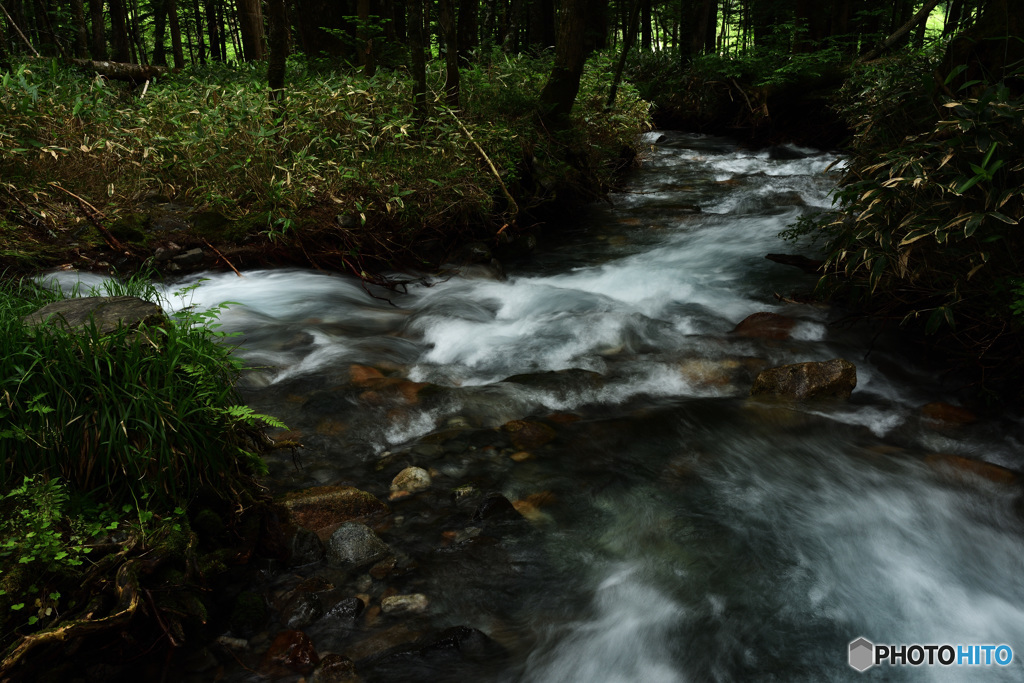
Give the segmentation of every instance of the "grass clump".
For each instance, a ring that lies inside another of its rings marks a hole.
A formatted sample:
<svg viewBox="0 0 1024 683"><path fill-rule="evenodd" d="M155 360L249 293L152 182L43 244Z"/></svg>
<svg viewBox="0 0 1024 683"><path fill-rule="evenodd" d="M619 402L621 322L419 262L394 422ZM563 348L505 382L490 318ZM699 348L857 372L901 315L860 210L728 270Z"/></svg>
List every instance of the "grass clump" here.
<svg viewBox="0 0 1024 683"><path fill-rule="evenodd" d="M200 487L210 487L229 495L263 465L252 447L259 437L255 415L240 403L233 384L241 369L229 347L216 341L215 319L218 308L205 312L183 311L162 326L136 330L123 327L103 336L93 323L76 333L48 323L29 329L21 317L61 294L24 282L0 287L0 433L4 456L0 485L8 488L26 477L61 478L83 493L98 491L103 499L124 502L150 500L167 505L189 500Z"/></svg>

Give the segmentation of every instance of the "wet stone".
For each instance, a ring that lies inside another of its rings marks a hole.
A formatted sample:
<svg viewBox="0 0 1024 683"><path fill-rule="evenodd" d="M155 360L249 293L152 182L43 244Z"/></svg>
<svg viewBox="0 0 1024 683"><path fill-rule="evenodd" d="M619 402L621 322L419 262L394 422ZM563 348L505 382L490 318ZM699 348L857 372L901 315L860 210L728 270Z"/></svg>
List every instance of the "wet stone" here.
<svg viewBox="0 0 1024 683"><path fill-rule="evenodd" d="M324 546L317 534L310 530L299 527L291 540L289 562L290 566L302 566L315 563L324 559L326 553Z"/></svg>
<svg viewBox="0 0 1024 683"><path fill-rule="evenodd" d="M304 632L296 630L288 630L280 633L275 636L262 660L262 669L266 674L271 675L276 671L284 669L308 675L313 672L319 661L313 642Z"/></svg>
<svg viewBox="0 0 1024 683"><path fill-rule="evenodd" d="M391 492L398 492L402 491L411 493L424 490L430 487L432 481L431 476L428 471L418 467L407 467L400 472L393 480L390 487Z"/></svg>
<svg viewBox="0 0 1024 683"><path fill-rule="evenodd" d="M826 362L810 362L787 365L764 370L757 377L750 392L752 396L763 396L797 400L838 399L848 399L857 383L855 365L843 359L834 359Z"/></svg>
<svg viewBox="0 0 1024 683"><path fill-rule="evenodd" d="M749 316L742 321L732 330L733 334L743 337L779 340L785 340L789 338L796 323L795 319L785 316L768 312L758 312Z"/></svg>
<svg viewBox="0 0 1024 683"><path fill-rule="evenodd" d="M322 618L325 621L336 622L348 625L354 624L355 620L362 614L365 608L365 602L358 597L350 597L341 600L326 610Z"/></svg>
<svg viewBox="0 0 1024 683"><path fill-rule="evenodd" d="M408 594L404 595L395 595L384 598L381 602L381 609L386 614L400 614L421 613L427 610L429 603L428 598L422 594Z"/></svg>
<svg viewBox="0 0 1024 683"><path fill-rule="evenodd" d="M359 683L360 679L356 672L354 663L348 658L338 654L331 653L324 656L321 660L319 665L310 678L310 683Z"/></svg>
<svg viewBox="0 0 1024 683"><path fill-rule="evenodd" d="M476 510L473 515L473 520L477 521L510 519L517 519L521 517L512 504L505 496L499 493L491 493L486 496L484 500Z"/></svg>
<svg viewBox="0 0 1024 683"><path fill-rule="evenodd" d="M331 536L327 545L327 560L331 565L342 568L353 569L368 565L378 561L391 554L390 548L367 526L353 522L348 522L341 525Z"/></svg>
<svg viewBox="0 0 1024 683"><path fill-rule="evenodd" d="M315 593L300 593L290 601L282 612L282 623L289 629L302 629L312 624L323 616L324 610L321 598Z"/></svg>
<svg viewBox="0 0 1024 683"><path fill-rule="evenodd" d="M84 332L94 323L99 336L111 334L120 327L135 328L141 325L154 326L166 324L167 319L161 308L153 303L136 297L126 296L116 297L84 297L62 300L51 303L22 318L22 322L30 328L43 324L56 325L73 331Z"/></svg>

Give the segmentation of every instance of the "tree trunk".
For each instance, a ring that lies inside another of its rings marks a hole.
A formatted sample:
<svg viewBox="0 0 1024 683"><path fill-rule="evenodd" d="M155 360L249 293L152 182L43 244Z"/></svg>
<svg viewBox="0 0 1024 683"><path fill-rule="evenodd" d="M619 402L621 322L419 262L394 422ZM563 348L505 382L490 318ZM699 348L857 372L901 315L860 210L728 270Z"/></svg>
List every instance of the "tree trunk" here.
<svg viewBox="0 0 1024 683"><path fill-rule="evenodd" d="M445 45L446 77L446 101L449 106L455 109L459 108L460 90L460 79L458 59L458 44L455 11L452 0L439 0L439 26Z"/></svg>
<svg viewBox="0 0 1024 683"><path fill-rule="evenodd" d="M471 62L471 53L478 48L479 20L479 0L458 0L456 39L458 47L458 54L460 65L469 66Z"/></svg>
<svg viewBox="0 0 1024 683"><path fill-rule="evenodd" d="M111 20L112 56L113 62L127 63L131 61L130 54L130 48L127 27L127 19L124 0L108 0Z"/></svg>
<svg viewBox="0 0 1024 683"><path fill-rule="evenodd" d="M264 44L264 24L260 0L237 0L238 20L244 57L245 61L263 61L266 57L266 52Z"/></svg>
<svg viewBox="0 0 1024 683"><path fill-rule="evenodd" d="M701 3L697 9L697 19L695 23L691 48L691 55L698 56L707 53L713 53L716 47L718 8L717 0L697 0Z"/></svg>
<svg viewBox="0 0 1024 683"><path fill-rule="evenodd" d="M426 89L425 36L423 16L423 0L408 0L409 16L408 27L410 50L410 64L413 81L413 104L415 115L421 124L427 121Z"/></svg>
<svg viewBox="0 0 1024 683"><path fill-rule="evenodd" d="M105 31L105 21L103 13L103 0L89 0L89 8L91 20L91 55L94 59L101 60L106 60L108 56Z"/></svg>
<svg viewBox="0 0 1024 683"><path fill-rule="evenodd" d="M165 39L167 19L167 10L168 0L154 0L153 4L155 15L154 38L154 45L152 61L153 65L163 66L167 66Z"/></svg>
<svg viewBox="0 0 1024 683"><path fill-rule="evenodd" d="M954 38L948 46L944 60L939 70L943 76L947 76L960 65L967 65L947 86L955 93L962 85L972 81L982 81L979 87L1004 80L1016 97L1024 93L1024 79L1020 75L1020 65L1024 60L1024 42L1020 41L1024 33L1024 0L988 0L974 26Z"/></svg>
<svg viewBox="0 0 1024 683"><path fill-rule="evenodd" d="M570 126L570 116L578 91L585 60L585 35L587 0L563 0L561 10L556 40L555 62L551 73L540 95L539 104L542 121L552 131L564 130Z"/></svg>
<svg viewBox="0 0 1024 683"><path fill-rule="evenodd" d="M622 49L619 60L617 64L605 109L611 109L614 105L617 93L617 91L628 55L632 48L637 31L637 25L641 9L641 0L633 0L633 6L627 27L624 33Z"/></svg>
<svg viewBox="0 0 1024 683"><path fill-rule="evenodd" d="M183 68L185 65L181 36L180 24L178 15L177 0L166 0L168 20L171 37L172 53L174 60L174 64L176 68Z"/></svg>
<svg viewBox="0 0 1024 683"><path fill-rule="evenodd" d="M591 0L587 15L586 44L585 48L587 55L597 50L602 50L607 47L609 6L609 0Z"/></svg>
<svg viewBox="0 0 1024 683"><path fill-rule="evenodd" d="M652 51L652 9L651 0L639 0L641 8L640 28L641 34L641 50L647 52Z"/></svg>
<svg viewBox="0 0 1024 683"><path fill-rule="evenodd" d="M199 63L205 66L207 57L206 45L204 38L204 32L199 0L193 0L194 25L198 52Z"/></svg>
<svg viewBox="0 0 1024 683"><path fill-rule="evenodd" d="M271 101L280 103L283 99L288 45L289 26L285 4L285 0L268 0L268 20L269 36L268 81Z"/></svg>
<svg viewBox="0 0 1024 683"><path fill-rule="evenodd" d="M140 14L137 0L131 0L129 28L132 40L133 50L137 50L137 63L144 64L148 62L146 48L141 30L139 25L140 21L139 18Z"/></svg>
<svg viewBox="0 0 1024 683"><path fill-rule="evenodd" d="M204 0L204 12L207 26L206 27L207 32L210 57L211 61L221 61L221 36L218 27L218 22L214 0Z"/></svg>
<svg viewBox="0 0 1024 683"><path fill-rule="evenodd" d="M89 58L88 45L88 34L83 4L82 0L72 0L70 1L75 30L74 51L75 56L79 58Z"/></svg>

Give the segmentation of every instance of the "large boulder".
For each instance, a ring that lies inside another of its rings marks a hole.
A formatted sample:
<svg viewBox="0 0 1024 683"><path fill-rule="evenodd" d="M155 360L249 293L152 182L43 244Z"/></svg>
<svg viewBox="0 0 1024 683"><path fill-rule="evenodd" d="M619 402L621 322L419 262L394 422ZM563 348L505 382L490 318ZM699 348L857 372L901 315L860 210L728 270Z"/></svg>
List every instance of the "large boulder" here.
<svg viewBox="0 0 1024 683"><path fill-rule="evenodd" d="M21 322L30 327L37 327L45 323L83 334L93 322L100 336L111 334L120 327L134 329L140 326L153 326L167 324L167 319L160 306L140 298L131 296L118 296L114 297L86 297L65 299L48 304L23 318Z"/></svg>
<svg viewBox="0 0 1024 683"><path fill-rule="evenodd" d="M833 399L848 399L857 383L855 365L843 359L833 359L825 362L809 362L787 365L764 370L757 376L751 389L751 396L764 396L798 400Z"/></svg>

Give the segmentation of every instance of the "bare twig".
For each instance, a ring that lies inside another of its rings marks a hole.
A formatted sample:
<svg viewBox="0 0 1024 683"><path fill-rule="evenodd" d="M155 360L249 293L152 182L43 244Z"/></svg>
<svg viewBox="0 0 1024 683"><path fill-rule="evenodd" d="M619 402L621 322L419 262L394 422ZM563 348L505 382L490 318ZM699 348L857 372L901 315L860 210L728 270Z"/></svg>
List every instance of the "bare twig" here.
<svg viewBox="0 0 1024 683"><path fill-rule="evenodd" d="M231 268L238 277L244 277L226 257L217 249L207 241L208 240L203 239L204 244L210 248L213 252Z"/></svg>
<svg viewBox="0 0 1024 683"><path fill-rule="evenodd" d="M105 215L84 199L60 186L55 182L50 182L49 185L69 195L78 201L83 213L102 234L110 247L126 254L131 254L130 250L126 247L103 226L97 217Z"/></svg>

